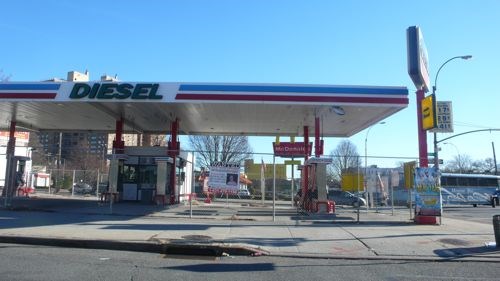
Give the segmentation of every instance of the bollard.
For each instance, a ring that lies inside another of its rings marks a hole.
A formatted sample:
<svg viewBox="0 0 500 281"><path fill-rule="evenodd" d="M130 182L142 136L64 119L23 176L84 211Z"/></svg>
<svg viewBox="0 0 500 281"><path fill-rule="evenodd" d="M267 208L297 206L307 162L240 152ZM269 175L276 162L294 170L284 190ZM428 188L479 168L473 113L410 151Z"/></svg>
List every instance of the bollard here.
<svg viewBox="0 0 500 281"><path fill-rule="evenodd" d="M500 215L494 215L493 218L493 224L495 239L497 249L498 248L500 248Z"/></svg>

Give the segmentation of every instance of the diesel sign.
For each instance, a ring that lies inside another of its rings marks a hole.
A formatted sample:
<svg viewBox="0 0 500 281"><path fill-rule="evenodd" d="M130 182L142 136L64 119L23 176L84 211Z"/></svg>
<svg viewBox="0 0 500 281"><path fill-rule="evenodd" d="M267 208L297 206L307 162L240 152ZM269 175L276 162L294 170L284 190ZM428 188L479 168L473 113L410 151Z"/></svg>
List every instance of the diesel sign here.
<svg viewBox="0 0 500 281"><path fill-rule="evenodd" d="M160 95L157 95L157 91L159 87L159 84L154 84L142 83L133 85L128 83L95 83L91 85L84 83L76 83L73 88L70 95L70 99L80 99L84 98L93 99L128 99L128 98L141 100L150 99L156 100L164 98Z"/></svg>

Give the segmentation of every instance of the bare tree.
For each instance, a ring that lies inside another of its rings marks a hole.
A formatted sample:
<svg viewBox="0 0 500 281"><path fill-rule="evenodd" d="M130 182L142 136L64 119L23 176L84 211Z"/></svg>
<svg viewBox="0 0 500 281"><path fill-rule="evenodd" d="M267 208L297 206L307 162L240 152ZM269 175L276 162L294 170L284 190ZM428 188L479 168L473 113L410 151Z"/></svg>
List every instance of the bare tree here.
<svg viewBox="0 0 500 281"><path fill-rule="evenodd" d="M5 75L3 70L1 68L0 71L0 82L8 82L10 80L11 76L12 75Z"/></svg>
<svg viewBox="0 0 500 281"><path fill-rule="evenodd" d="M151 145L154 146L166 146L167 144L166 135L151 135Z"/></svg>
<svg viewBox="0 0 500 281"><path fill-rule="evenodd" d="M248 137L244 136L189 136L189 143L191 147L195 152L197 156L198 164L201 167L206 167L215 162L225 162L240 163L251 156L252 149L248 141Z"/></svg>
<svg viewBox="0 0 500 281"><path fill-rule="evenodd" d="M340 180L343 171L352 168L350 169L360 166L361 162L357 148L350 140L344 140L337 145L336 149L331 152L330 155L333 159L332 165L329 165L327 173L330 181Z"/></svg>
<svg viewBox="0 0 500 281"><path fill-rule="evenodd" d="M458 154L453 157L453 160L449 161L449 162L446 166L445 171L449 172L460 173L472 173L474 169L473 168L473 163L472 158L468 155L462 154Z"/></svg>
<svg viewBox="0 0 500 281"><path fill-rule="evenodd" d="M495 172L495 164L493 158L487 158L483 160L474 161L472 164L472 167L474 171L474 172L482 174L494 174Z"/></svg>

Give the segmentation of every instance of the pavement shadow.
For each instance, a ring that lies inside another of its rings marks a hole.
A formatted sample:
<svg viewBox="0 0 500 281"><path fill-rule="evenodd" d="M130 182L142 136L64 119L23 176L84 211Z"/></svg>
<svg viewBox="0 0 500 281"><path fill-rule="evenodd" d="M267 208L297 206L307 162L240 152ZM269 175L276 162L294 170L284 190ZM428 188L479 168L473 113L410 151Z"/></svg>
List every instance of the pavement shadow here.
<svg viewBox="0 0 500 281"><path fill-rule="evenodd" d="M0 217L0 229L31 227L54 225L74 224L105 221L126 221L132 218L141 217L166 209L161 206L124 203L114 204L112 213L108 202L107 205L100 204L95 200L60 198L13 198L11 207L7 208L1 208L0 211L5 213Z"/></svg>
<svg viewBox="0 0 500 281"><path fill-rule="evenodd" d="M273 271L276 269L272 263L235 263L210 263L208 264L201 264L178 266L164 267L164 269L203 273L208 272L245 272L268 271Z"/></svg>
<svg viewBox="0 0 500 281"><path fill-rule="evenodd" d="M78 225L92 225L94 226L99 225L103 226L99 229L118 230L134 230L157 231L186 231L193 230L191 231L202 230L206 230L214 226L213 225L199 224L110 224L106 223L102 224L96 223L81 223ZM230 227L228 226L216 226L219 227Z"/></svg>
<svg viewBox="0 0 500 281"><path fill-rule="evenodd" d="M357 221L353 219L351 220L335 220L331 223L338 224L343 224L348 225L351 227L379 227L398 226L403 226L414 225L414 223L413 222L399 221L361 221L357 222Z"/></svg>
<svg viewBox="0 0 500 281"><path fill-rule="evenodd" d="M500 253L500 248L490 247L482 246L484 247L461 247L451 248L437 249L433 252L440 257L458 259L470 257L472 256L477 257L487 258L491 255L492 258L497 258Z"/></svg>
<svg viewBox="0 0 500 281"><path fill-rule="evenodd" d="M191 214L194 216L218 216L219 214L220 213L216 210L198 209L193 209L192 211L188 210L186 210L179 212L176 213L177 216L183 216L187 217Z"/></svg>
<svg viewBox="0 0 500 281"><path fill-rule="evenodd" d="M239 244L250 244L256 246L263 246L284 247L289 247L296 246L300 244L311 240L303 238L272 238L252 237L246 238L231 238L224 242ZM313 241L319 241L318 239Z"/></svg>

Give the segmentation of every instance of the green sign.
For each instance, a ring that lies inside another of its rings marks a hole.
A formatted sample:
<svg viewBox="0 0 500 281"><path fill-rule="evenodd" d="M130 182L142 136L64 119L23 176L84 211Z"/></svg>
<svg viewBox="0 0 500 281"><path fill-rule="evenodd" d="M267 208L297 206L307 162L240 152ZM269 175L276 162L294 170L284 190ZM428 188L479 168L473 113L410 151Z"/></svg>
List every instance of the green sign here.
<svg viewBox="0 0 500 281"><path fill-rule="evenodd" d="M285 160L284 163L286 165L299 165L301 164L300 160Z"/></svg>
<svg viewBox="0 0 500 281"><path fill-rule="evenodd" d="M86 83L75 83L69 97L71 99L80 99L84 98L93 99L128 99L128 98L140 100L150 100L148 99L156 100L164 98L160 95L157 95L157 91L159 87L159 84L143 83L139 83L134 85L129 83L94 83L92 86Z"/></svg>

